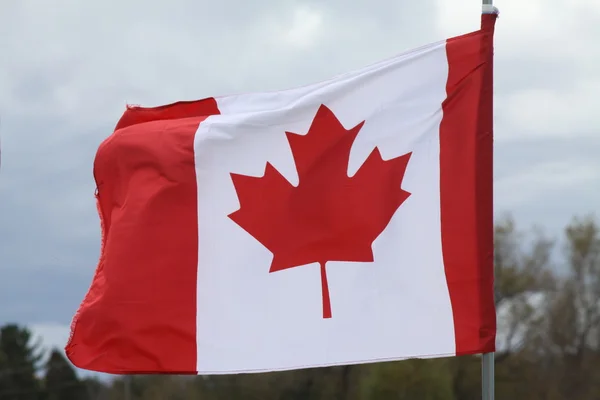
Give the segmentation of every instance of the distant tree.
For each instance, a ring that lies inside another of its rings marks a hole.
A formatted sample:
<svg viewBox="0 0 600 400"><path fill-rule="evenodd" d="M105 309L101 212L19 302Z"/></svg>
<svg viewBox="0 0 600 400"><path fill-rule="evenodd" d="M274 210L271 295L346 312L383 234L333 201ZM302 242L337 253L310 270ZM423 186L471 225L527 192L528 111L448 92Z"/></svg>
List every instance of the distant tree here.
<svg viewBox="0 0 600 400"><path fill-rule="evenodd" d="M600 362L600 228L594 218L589 217L575 218L565 229L566 242L564 252L568 275L562 279L556 291L548 293L544 315L538 322L536 331L531 336L532 345L526 350L538 360L540 373L540 388L557 398L571 398L581 400L598 399L600 394L600 375L597 367Z"/></svg>
<svg viewBox="0 0 600 400"><path fill-rule="evenodd" d="M3 351L2 352L0 348L0 400L3 396L3 392L5 392L10 386L11 381L10 380L10 376L9 371L10 371L7 358Z"/></svg>
<svg viewBox="0 0 600 400"><path fill-rule="evenodd" d="M359 399L385 400L383 399L406 400L418 399L423 400L453 400L452 382L452 376L447 359L434 359L432 360L409 360L374 364L368 369L367 376L364 378Z"/></svg>
<svg viewBox="0 0 600 400"><path fill-rule="evenodd" d="M89 377L89 378L82 379L82 383L84 386L89 400L111 400L110 393L110 385L96 378Z"/></svg>
<svg viewBox="0 0 600 400"><path fill-rule="evenodd" d="M36 371L43 354L39 350L39 344L32 344L30 331L26 328L13 324L9 324L0 328L0 399L5 400L36 400L43 399L44 395L40 382L36 376Z"/></svg>
<svg viewBox="0 0 600 400"><path fill-rule="evenodd" d="M60 351L54 349L51 353L46 365L46 369L44 382L47 395L47 400L87 400L88 397L85 385L78 378L74 368L70 364Z"/></svg>
<svg viewBox="0 0 600 400"><path fill-rule="evenodd" d="M520 300L523 296L534 292L551 290L555 285L555 278L550 267L550 260L554 242L546 237L538 230L534 230L528 239L521 231L517 230L515 223L511 216L507 215L498 220L494 229L494 258L495 280L495 301L497 306L507 301Z"/></svg>

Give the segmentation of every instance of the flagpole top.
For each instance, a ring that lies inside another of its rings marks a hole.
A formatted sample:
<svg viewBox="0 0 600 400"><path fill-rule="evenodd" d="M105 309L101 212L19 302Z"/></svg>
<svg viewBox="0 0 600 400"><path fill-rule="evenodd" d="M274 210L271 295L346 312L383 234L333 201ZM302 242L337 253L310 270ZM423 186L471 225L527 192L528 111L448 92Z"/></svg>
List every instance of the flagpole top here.
<svg viewBox="0 0 600 400"><path fill-rule="evenodd" d="M482 14L493 14L498 15L499 13L499 9L492 4L491 1L488 3L484 1L482 5Z"/></svg>

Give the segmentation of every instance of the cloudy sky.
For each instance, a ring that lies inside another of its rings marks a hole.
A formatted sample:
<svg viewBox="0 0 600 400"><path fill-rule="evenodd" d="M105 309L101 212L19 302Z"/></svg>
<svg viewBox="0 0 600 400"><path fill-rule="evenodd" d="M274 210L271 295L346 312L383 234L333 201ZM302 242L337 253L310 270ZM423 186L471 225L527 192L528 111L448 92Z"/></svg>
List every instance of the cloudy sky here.
<svg viewBox="0 0 600 400"><path fill-rule="evenodd" d="M30 325L50 343L62 347L68 336L68 325L91 280L99 252L99 225L95 207L92 165L97 145L108 135L127 104L158 105L179 100L258 90L275 90L313 82L378 61L417 46L474 30L479 24L481 0L219 0L118 0L0 0L0 132L2 151L0 175L0 324L11 321ZM496 141L495 184L497 213L510 211L524 228L537 223L556 236L573 215L600 211L600 112L600 51L600 3L596 0L496 0L501 12L496 34Z"/></svg>

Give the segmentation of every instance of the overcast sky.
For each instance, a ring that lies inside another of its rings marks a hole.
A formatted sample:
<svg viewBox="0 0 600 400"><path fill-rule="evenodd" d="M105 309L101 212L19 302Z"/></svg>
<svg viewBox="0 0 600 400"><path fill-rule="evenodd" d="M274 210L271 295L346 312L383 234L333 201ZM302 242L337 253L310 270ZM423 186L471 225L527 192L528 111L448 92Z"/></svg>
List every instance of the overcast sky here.
<svg viewBox="0 0 600 400"><path fill-rule="evenodd" d="M0 132L2 151L0 175L0 325L10 321L31 325L47 342L62 347L68 336L68 325L91 280L99 253L99 224L95 206L92 166L97 145L109 134L127 104L158 105L179 100L258 90L276 90L313 82L378 61L417 46L478 29L481 8L480 0L251 0L86 0L0 0ZM501 15L497 23L495 85L496 118L495 205L497 213L511 211L521 226L540 225L556 236L573 215L600 211L600 45L600 0L497 0Z"/></svg>

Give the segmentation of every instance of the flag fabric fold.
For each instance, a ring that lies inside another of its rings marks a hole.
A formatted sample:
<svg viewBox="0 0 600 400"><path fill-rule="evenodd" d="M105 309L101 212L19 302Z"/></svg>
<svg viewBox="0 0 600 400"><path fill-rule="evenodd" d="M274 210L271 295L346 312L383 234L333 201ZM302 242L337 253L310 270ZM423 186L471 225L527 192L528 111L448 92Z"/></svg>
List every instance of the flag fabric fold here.
<svg viewBox="0 0 600 400"><path fill-rule="evenodd" d="M216 97L153 108L128 107L112 134L99 147L94 164L98 207L102 228L101 256L90 288L74 317L66 350L68 358L79 368L118 374L139 373L215 374L266 371L491 352L495 349L496 326L493 289L492 141L493 35L496 14L484 14L478 31L422 47L356 71L315 84L283 91Z"/></svg>

